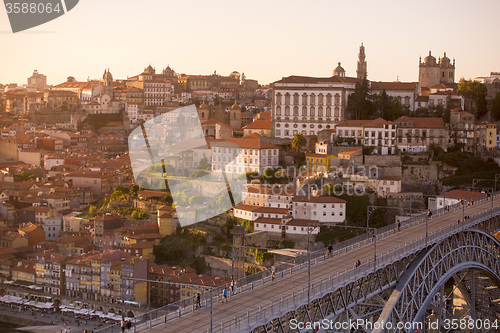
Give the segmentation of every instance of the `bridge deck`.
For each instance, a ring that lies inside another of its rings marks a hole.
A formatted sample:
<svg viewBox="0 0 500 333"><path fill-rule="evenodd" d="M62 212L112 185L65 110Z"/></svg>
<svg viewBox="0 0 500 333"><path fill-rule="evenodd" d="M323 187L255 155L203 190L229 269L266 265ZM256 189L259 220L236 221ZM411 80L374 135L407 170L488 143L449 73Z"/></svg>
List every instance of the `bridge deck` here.
<svg viewBox="0 0 500 333"><path fill-rule="evenodd" d="M268 305L272 302L279 302L281 297L300 292L307 288L308 276L307 269L303 269L282 279L277 279L256 288L252 291L239 294L231 297L228 303L213 303L213 320L214 332L220 326L222 322L226 323L236 317L245 317L248 311L252 311L262 306ZM373 259L374 253L373 244L367 244L358 248L331 258L312 266L311 275L311 284L312 284L337 273L353 267L355 261L359 259L363 265ZM210 307L204 307L184 316L160 325L153 320L153 328L148 332L174 332L178 333L189 332L207 332L210 328ZM405 229L377 240L377 253L381 253L395 250L425 235L426 231L425 222L418 225ZM462 209L461 209L430 220L428 224L429 234L446 226L457 225L457 220L462 218ZM491 199L465 208L465 215L472 216L489 210L491 206ZM496 200L495 208L500 204L500 200Z"/></svg>

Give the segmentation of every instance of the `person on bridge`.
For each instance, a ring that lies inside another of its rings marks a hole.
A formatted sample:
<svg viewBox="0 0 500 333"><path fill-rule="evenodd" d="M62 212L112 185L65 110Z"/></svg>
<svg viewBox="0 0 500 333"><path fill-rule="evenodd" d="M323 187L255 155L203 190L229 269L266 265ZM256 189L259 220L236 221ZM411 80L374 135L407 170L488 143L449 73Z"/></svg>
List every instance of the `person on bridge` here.
<svg viewBox="0 0 500 333"><path fill-rule="evenodd" d="M235 296L237 293L237 280L236 282L233 278L232 283L232 292Z"/></svg>
<svg viewBox="0 0 500 333"><path fill-rule="evenodd" d="M271 275L272 281L274 281L276 269L274 265L271 267Z"/></svg>
<svg viewBox="0 0 500 333"><path fill-rule="evenodd" d="M333 247L331 243L330 242L327 248L327 251L325 257L332 254Z"/></svg>
<svg viewBox="0 0 500 333"><path fill-rule="evenodd" d="M201 294L198 292L196 296L196 305L195 309L196 308L200 307L201 309Z"/></svg>
<svg viewBox="0 0 500 333"><path fill-rule="evenodd" d="M401 223L399 219L397 221L397 227L398 233L400 231Z"/></svg>
<svg viewBox="0 0 500 333"><path fill-rule="evenodd" d="M224 300L227 304L228 302L228 293L227 286L225 286L223 290L223 298L222 303L224 303Z"/></svg>

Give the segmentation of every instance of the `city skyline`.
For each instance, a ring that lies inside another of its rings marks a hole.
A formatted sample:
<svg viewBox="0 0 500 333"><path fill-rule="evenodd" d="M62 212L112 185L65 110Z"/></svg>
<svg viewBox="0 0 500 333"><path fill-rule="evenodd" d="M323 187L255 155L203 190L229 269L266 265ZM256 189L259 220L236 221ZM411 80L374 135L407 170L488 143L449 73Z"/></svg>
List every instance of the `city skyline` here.
<svg viewBox="0 0 500 333"><path fill-rule="evenodd" d="M0 12L0 43L15 51L3 54L4 65L0 69L0 82L24 84L35 68L48 77L48 83L54 85L65 81L69 75L81 81L100 77L104 68L109 68L115 78L122 79L139 73L150 64L158 70L170 65L177 73L208 75L214 72L224 75L236 70L264 85L290 75L320 76L329 77L339 61L349 76L355 77L358 50L361 43L365 44L369 79L379 81L418 81L418 57L424 58L430 50L436 58L447 52L448 57L456 59L456 79L483 76L498 70L495 60L500 47L490 41L488 31L496 31L500 27L493 14L500 8L500 3L489 1L480 7L464 1L443 1L434 5L431 11L425 6L414 6L389 0L382 4L365 1L356 4L316 2L305 5L296 1L268 3L257 2L247 5L221 1L214 6L202 2L172 5L167 14L163 9L165 4L153 0L149 6L122 1L118 7L114 1L98 4L95 0L79 3L77 8L58 19L25 32L11 34L5 10ZM41 57L36 50L43 50ZM16 66L4 66L9 63Z"/></svg>

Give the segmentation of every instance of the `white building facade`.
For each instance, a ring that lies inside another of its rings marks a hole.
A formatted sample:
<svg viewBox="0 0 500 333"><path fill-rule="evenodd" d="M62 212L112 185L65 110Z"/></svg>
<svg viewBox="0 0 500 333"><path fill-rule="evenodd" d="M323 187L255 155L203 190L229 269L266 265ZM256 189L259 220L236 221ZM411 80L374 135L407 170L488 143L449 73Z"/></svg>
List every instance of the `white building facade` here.
<svg viewBox="0 0 500 333"><path fill-rule="evenodd" d="M340 123L336 127L336 132L337 138L341 138L345 139L350 138L355 140L353 144L357 145L372 146L376 148L376 152L380 154L394 154L396 150L396 123L379 118L374 120L350 120Z"/></svg>
<svg viewBox="0 0 500 333"><path fill-rule="evenodd" d="M238 175L247 172L255 172L262 173L265 169L278 167L279 161L279 148L266 142L255 139L228 139L230 140L211 141L212 163L212 172L221 172L224 170L227 174Z"/></svg>
<svg viewBox="0 0 500 333"><path fill-rule="evenodd" d="M278 81L273 84L272 121L271 127L272 131L271 136L278 138L291 138L296 134L301 132L307 135L317 135L319 131L326 129L333 128L334 124L344 120L349 95L354 92L355 84L361 80L354 78L334 76L329 78L321 78L297 76L290 76Z"/></svg>
<svg viewBox="0 0 500 333"><path fill-rule="evenodd" d="M318 221L321 223L341 223L345 221L346 213L346 201L344 200L333 197L323 197L301 196L295 196L292 201L293 202L292 213L293 218L296 219Z"/></svg>

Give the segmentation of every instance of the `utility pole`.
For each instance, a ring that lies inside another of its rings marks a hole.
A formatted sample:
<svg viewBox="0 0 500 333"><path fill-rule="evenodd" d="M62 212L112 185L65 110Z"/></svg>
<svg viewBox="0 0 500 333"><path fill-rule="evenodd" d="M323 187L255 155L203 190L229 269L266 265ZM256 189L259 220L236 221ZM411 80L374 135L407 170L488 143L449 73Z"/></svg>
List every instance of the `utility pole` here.
<svg viewBox="0 0 500 333"><path fill-rule="evenodd" d="M308 224L307 229L307 244L308 262L308 305L310 304L310 298L311 280L311 266L310 247L310 224Z"/></svg>
<svg viewBox="0 0 500 333"><path fill-rule="evenodd" d="M121 294L122 312L122 319L126 318L125 317L124 299L124 292L123 294L124 286L124 280L125 282L124 275L123 264L125 260L126 259L122 257L121 259L122 263L121 268Z"/></svg>
<svg viewBox="0 0 500 333"><path fill-rule="evenodd" d="M210 333L214 332L213 331L213 287L211 287L210 290Z"/></svg>

